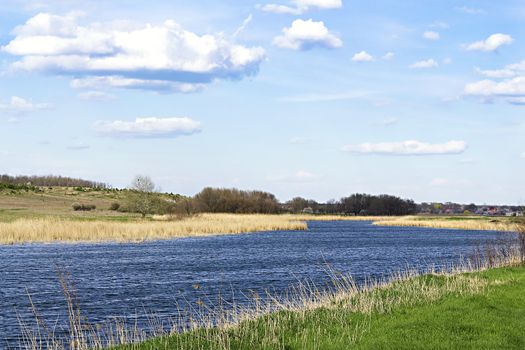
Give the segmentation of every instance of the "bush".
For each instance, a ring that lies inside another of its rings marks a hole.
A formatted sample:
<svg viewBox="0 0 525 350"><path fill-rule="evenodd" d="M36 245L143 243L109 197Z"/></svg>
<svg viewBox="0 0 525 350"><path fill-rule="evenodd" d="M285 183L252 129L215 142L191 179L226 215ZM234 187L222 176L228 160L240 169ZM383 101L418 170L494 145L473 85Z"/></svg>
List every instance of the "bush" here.
<svg viewBox="0 0 525 350"><path fill-rule="evenodd" d="M94 210L96 209L96 205L90 204L80 204L76 203L72 205L73 210L76 211L89 211Z"/></svg>
<svg viewBox="0 0 525 350"><path fill-rule="evenodd" d="M119 210L120 208L120 204L117 202L115 202L110 205L110 210L115 211Z"/></svg>

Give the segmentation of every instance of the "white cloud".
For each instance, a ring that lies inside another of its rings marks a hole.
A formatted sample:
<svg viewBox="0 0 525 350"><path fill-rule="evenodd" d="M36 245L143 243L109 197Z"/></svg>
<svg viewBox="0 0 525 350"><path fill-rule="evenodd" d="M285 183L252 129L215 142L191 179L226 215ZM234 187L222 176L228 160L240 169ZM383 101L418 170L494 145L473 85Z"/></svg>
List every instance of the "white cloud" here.
<svg viewBox="0 0 525 350"><path fill-rule="evenodd" d="M440 39L440 35L438 32L432 31L425 31L422 36L423 36L424 39L431 40L435 41Z"/></svg>
<svg viewBox="0 0 525 350"><path fill-rule="evenodd" d="M455 9L460 12L473 15L480 14L484 14L485 12L483 9L470 7L464 6L460 7L456 7Z"/></svg>
<svg viewBox="0 0 525 350"><path fill-rule="evenodd" d="M122 137L151 138L171 138L183 135L190 135L201 131L201 123L186 117L180 118L162 118L150 117L148 118L138 118L134 121L123 121L119 120L113 121L100 121L95 124L95 129L100 133L104 135Z"/></svg>
<svg viewBox="0 0 525 350"><path fill-rule="evenodd" d="M517 76L521 75L525 75L525 60L515 64L511 64L506 66L501 69L491 70L482 70L478 68L476 69L478 73L486 77L491 78L508 78Z"/></svg>
<svg viewBox="0 0 525 350"><path fill-rule="evenodd" d="M253 16L254 15L250 14L244 20L237 30L236 30L232 36L234 38L235 38L245 31L248 26L252 21L253 20Z"/></svg>
<svg viewBox="0 0 525 350"><path fill-rule="evenodd" d="M391 52L387 52L382 58L384 60L390 60L394 58L395 57L395 53Z"/></svg>
<svg viewBox="0 0 525 350"><path fill-rule="evenodd" d="M284 14L299 15L304 13L311 9L337 9L342 7L342 0L292 0L292 4L291 6L276 4L269 4L258 6L262 11L280 14Z"/></svg>
<svg viewBox="0 0 525 350"><path fill-rule="evenodd" d="M479 96L489 101L496 99L502 99L512 104L521 105L525 104L525 60L518 63L508 65L500 69L486 70L476 69L478 73L490 79L486 79L467 84L464 89L465 95Z"/></svg>
<svg viewBox="0 0 525 350"><path fill-rule="evenodd" d="M311 19L307 20L298 19L292 22L291 27L287 27L282 30L283 35L275 37L273 41L274 45L283 48L297 50L306 50L314 47L333 48L340 48L343 44L341 39L329 31L322 21L316 22Z"/></svg>
<svg viewBox="0 0 525 350"><path fill-rule="evenodd" d="M510 79L506 79L500 82L492 80L483 80L468 84L465 87L465 93L468 95L487 96L500 97L519 97L521 96L525 97L525 76L520 76Z"/></svg>
<svg viewBox="0 0 525 350"><path fill-rule="evenodd" d="M98 91L89 91L82 93L78 94L78 97L83 100L102 101L107 101L114 100L116 97L113 95L104 92Z"/></svg>
<svg viewBox="0 0 525 350"><path fill-rule="evenodd" d="M426 60L418 61L409 66L410 68L415 69L421 69L434 68L439 66L438 62L433 59L430 59Z"/></svg>
<svg viewBox="0 0 525 350"><path fill-rule="evenodd" d="M352 153L367 154L392 155L436 155L459 154L464 152L468 145L463 141L451 141L441 144L434 144L411 140L407 141L399 142L367 143L364 143L356 145L348 145L343 147L344 151Z"/></svg>
<svg viewBox="0 0 525 350"><path fill-rule="evenodd" d="M4 111L8 113L15 114L24 114L38 111L47 110L53 108L52 104L46 103L34 103L33 101L16 96L12 96L9 102L3 103L0 100L0 111Z"/></svg>
<svg viewBox="0 0 525 350"><path fill-rule="evenodd" d="M496 50L500 47L504 45L510 45L514 40L510 35L499 33L490 35L487 39L479 41L466 45L466 50L471 51L475 51L492 52Z"/></svg>
<svg viewBox="0 0 525 350"><path fill-rule="evenodd" d="M362 51L353 55L352 61L359 62L369 62L374 61L374 57L365 51Z"/></svg>
<svg viewBox="0 0 525 350"><path fill-rule="evenodd" d="M159 25L134 26L111 23L79 24L79 18L75 14L63 16L42 13L33 17L13 31L14 39L2 47L2 51L20 58L12 65L12 69L31 71L40 71L64 75L71 75L83 79L100 78L100 82L113 82L117 80L125 80L132 83L118 85L125 88L150 88L171 86L170 91L179 91L176 86L183 85L206 84L218 79L238 79L256 73L265 56L265 50L259 47L248 47L232 43L221 34L211 34L199 35L184 29L173 21L169 20Z"/></svg>
<svg viewBox="0 0 525 350"><path fill-rule="evenodd" d="M127 78L120 76L101 76L97 77L88 77L80 79L73 79L71 82L71 86L78 89L82 89L86 88L91 89L100 89L108 87L130 89L150 90L154 91L163 92L193 93L204 89L206 84L200 83L182 83L163 80L151 79L141 79Z"/></svg>

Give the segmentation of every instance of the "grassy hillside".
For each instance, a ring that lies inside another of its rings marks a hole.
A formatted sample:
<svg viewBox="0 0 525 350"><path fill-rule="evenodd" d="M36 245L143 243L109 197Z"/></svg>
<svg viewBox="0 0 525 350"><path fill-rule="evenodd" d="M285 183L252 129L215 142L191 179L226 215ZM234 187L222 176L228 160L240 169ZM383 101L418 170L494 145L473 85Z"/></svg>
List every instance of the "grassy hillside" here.
<svg viewBox="0 0 525 350"><path fill-rule="evenodd" d="M502 268L453 276L431 275L414 278L344 298L336 299L325 305L309 306L293 311L284 311L242 322L235 326L199 330L187 333L158 338L143 343L118 347L119 350L190 349L290 349L457 349L525 349L525 266L508 268Z"/></svg>
<svg viewBox="0 0 525 350"><path fill-rule="evenodd" d="M85 220L94 219L115 220L124 221L131 219L138 218L140 215L110 210L112 203L118 203L124 206L129 196L129 191L125 190L103 189L95 189L75 187L32 187L30 188L22 188L14 190L5 188L0 190L0 222L9 222L18 219L28 219L52 217ZM74 204L95 205L97 210L89 211L75 211L71 208ZM164 193L162 196L166 198L173 197Z"/></svg>

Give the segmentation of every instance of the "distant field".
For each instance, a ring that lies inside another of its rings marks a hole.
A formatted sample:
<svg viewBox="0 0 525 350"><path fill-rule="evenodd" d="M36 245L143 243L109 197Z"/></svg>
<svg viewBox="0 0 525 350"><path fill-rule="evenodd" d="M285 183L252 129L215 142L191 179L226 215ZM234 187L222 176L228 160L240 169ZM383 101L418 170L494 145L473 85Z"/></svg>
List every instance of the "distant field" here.
<svg viewBox="0 0 525 350"><path fill-rule="evenodd" d="M80 190L73 188L56 187L50 188L45 187L36 191L0 191L0 244L10 244L65 241L66 242L99 241L136 242L181 237L241 233L259 231L286 230L307 230L307 221L324 220L362 220L373 221L375 225L392 226L405 226L460 229L516 231L521 218L464 216L450 217L432 216L376 217L293 215L200 214L195 216L172 220L167 217L158 216L142 219L140 215L110 210L112 203L126 203L126 191L106 190ZM71 207L75 204L96 205L96 211L74 211Z"/></svg>

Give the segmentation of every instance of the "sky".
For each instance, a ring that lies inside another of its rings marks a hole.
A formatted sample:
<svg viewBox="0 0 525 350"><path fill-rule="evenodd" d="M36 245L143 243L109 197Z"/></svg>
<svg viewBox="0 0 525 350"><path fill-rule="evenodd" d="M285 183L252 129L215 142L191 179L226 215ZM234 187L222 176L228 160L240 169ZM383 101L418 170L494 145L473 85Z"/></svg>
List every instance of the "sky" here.
<svg viewBox="0 0 525 350"><path fill-rule="evenodd" d="M368 1L346 0L182 0L178 1L2 0L0 4L0 173L32 175L57 174L106 182L117 187L128 186L136 174L149 175L163 191L192 195L206 186L267 190L283 201L298 196L324 201L355 193L392 194L422 202L447 202L525 205L525 4L520 0L386 0Z"/></svg>

